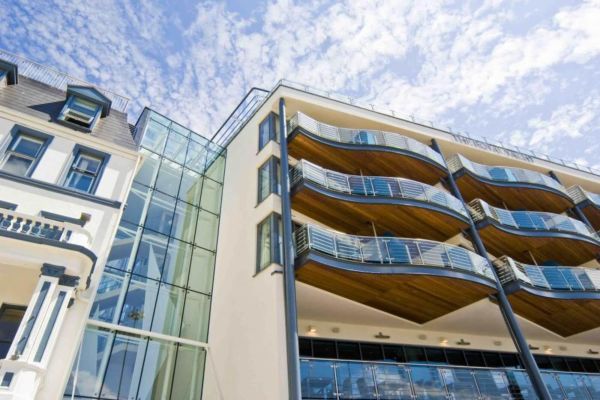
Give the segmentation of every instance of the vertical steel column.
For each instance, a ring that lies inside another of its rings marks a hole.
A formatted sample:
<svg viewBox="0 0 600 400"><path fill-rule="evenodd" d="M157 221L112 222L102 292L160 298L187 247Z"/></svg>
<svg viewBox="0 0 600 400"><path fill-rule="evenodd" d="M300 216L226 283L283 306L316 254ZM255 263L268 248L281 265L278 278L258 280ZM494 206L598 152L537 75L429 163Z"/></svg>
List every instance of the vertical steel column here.
<svg viewBox="0 0 600 400"><path fill-rule="evenodd" d="M286 331L288 379L289 400L301 400L300 374L299 351L297 319L297 312L295 282L295 269L294 265L295 255L293 239L289 175L289 168L285 99L280 97L279 104L279 131L280 153L281 183L282 221L283 232L282 236L283 248L283 266Z"/></svg>
<svg viewBox="0 0 600 400"><path fill-rule="evenodd" d="M538 367L529 348L528 344L523 334L494 267L492 266L492 270L494 274L499 308L519 354L524 363L525 368L532 381L535 390L538 396L542 400L551 400L550 394L546 386L543 381ZM469 234L473 241L478 253L487 260L490 265L492 264L486 249L479 235L478 231L472 218L469 213ZM468 208L449 168L447 166L448 183L454 196L458 198L463 204L468 211ZM436 140L432 139L432 148L441 155L445 163L445 158Z"/></svg>
<svg viewBox="0 0 600 400"><path fill-rule="evenodd" d="M577 204L571 210L580 221L581 221L589 227L593 228L592 224L590 222ZM548 173L552 178L562 185L562 183L558 177L554 172L550 170Z"/></svg>

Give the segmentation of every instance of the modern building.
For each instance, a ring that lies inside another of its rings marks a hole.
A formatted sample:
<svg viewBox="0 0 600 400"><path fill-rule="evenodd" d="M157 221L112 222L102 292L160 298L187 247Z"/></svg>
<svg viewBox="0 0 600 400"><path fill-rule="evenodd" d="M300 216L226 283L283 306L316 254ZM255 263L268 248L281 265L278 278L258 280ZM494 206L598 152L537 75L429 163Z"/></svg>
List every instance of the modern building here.
<svg viewBox="0 0 600 400"><path fill-rule="evenodd" d="M127 99L93 87L53 70L3 54L0 64L0 399L56 399L61 398L94 297L140 157L130 132L125 111Z"/></svg>
<svg viewBox="0 0 600 400"><path fill-rule="evenodd" d="M0 364L0 399L338 399L600 399L600 173L519 149L492 144L436 127L431 123L361 105L353 100L282 80L269 91L253 88L210 140L147 108L129 128L123 110L114 109L117 97L82 84L53 88L34 81L21 60L0 67L9 85L0 88L0 126L14 114L24 114L18 124L38 118L27 134L44 149L32 156L16 138L3 141L1 171L0 223L1 281L0 341L9 349ZM70 190L71 174L80 170L51 150L69 136L77 153L81 147L112 155L93 183ZM73 255L83 236L101 247L88 247L96 257L93 270ZM87 102L112 99L110 115L100 112L86 119L80 115ZM47 224L69 232L57 240L40 237L32 227ZM22 100L29 85L62 95L61 103L37 92ZM100 198L112 201L106 224L97 210ZM91 132L71 129L72 119L90 124ZM107 122L122 117L122 131ZM48 144L32 130L55 137ZM73 305L67 307L66 297L75 292ZM83 194L81 188L96 187L96 192ZM48 103L55 105L56 115L48 114ZM121 159L122 170L112 166Z"/></svg>

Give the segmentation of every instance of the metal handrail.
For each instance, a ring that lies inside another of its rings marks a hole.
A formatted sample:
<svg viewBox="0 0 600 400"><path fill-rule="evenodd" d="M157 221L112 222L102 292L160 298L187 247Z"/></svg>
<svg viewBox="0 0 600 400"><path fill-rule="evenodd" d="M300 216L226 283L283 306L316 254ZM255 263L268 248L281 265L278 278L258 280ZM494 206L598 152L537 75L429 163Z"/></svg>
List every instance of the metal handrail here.
<svg viewBox="0 0 600 400"><path fill-rule="evenodd" d="M48 66L40 64L24 57L14 54L0 48L0 58L18 66L18 71L19 75L27 77L55 88L65 91L70 84L88 86L96 86L81 79L75 78ZM127 110L129 99L110 91L97 88L101 93L111 100L111 108L118 111L125 113Z"/></svg>
<svg viewBox="0 0 600 400"><path fill-rule="evenodd" d="M441 166L445 168L445 163L443 157L438 153L426 145L414 139L395 133L376 130L366 130L342 128L326 124L318 121L298 111L289 121L288 132L292 132L296 127L300 127L322 138L341 143L383 146L405 150L421 155Z"/></svg>
<svg viewBox="0 0 600 400"><path fill-rule="evenodd" d="M496 280L491 267L485 258L463 248L439 242L417 239L412 239L389 237L373 237L349 235L330 230L312 224L308 224L296 229L295 236L296 256L312 249L339 259L374 265L396 264L426 266L455 269L470 272L492 280Z"/></svg>
<svg viewBox="0 0 600 400"><path fill-rule="evenodd" d="M527 183L548 186L567 194L567 190L558 182L549 176L543 174L536 171L512 167L500 166L492 166L476 163L459 154L457 154L448 160L448 165L451 172L454 173L464 168L478 176L490 180L502 182Z"/></svg>
<svg viewBox="0 0 600 400"><path fill-rule="evenodd" d="M564 266L539 266L526 264L518 262L509 257L504 256L493 262L498 271L502 285L514 281L521 281L532 286L552 290L575 291L600 291L600 270L592 268Z"/></svg>
<svg viewBox="0 0 600 400"><path fill-rule="evenodd" d="M468 218L468 213L462 202L447 192L438 188L412 180L401 178L372 176L350 175L328 170L306 160L301 160L291 171L291 186L295 185L302 181L308 181L331 190L352 195L372 197L390 197L422 201L439 205L457 212Z"/></svg>
<svg viewBox="0 0 600 400"><path fill-rule="evenodd" d="M484 201L479 199L475 199L469 203L469 208L472 216L475 221L480 221L486 218L491 218L500 224L519 229L542 231L554 231L572 233L583 235L600 242L600 235L591 228L582 222L564 215L545 212L523 211L512 211L491 206Z"/></svg>
<svg viewBox="0 0 600 400"><path fill-rule="evenodd" d="M575 204L579 204L587 200L588 200L596 206L600 207L600 194L589 192L585 190L579 186L573 186L567 189L569 195L573 200Z"/></svg>

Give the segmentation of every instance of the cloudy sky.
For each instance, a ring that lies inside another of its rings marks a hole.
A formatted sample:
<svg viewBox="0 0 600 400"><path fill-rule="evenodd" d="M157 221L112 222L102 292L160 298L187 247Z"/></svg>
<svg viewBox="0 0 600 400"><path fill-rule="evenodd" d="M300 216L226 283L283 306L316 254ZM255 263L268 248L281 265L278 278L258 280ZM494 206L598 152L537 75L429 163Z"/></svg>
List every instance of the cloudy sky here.
<svg viewBox="0 0 600 400"><path fill-rule="evenodd" d="M3 2L0 20L0 47L54 67L131 98L132 120L145 104L206 135L210 135L252 85L270 89L278 79L285 78L354 97L404 113L418 115L475 135L504 141L600 168L600 0L578 2L545 0L517 1L408 1L392 0L304 1L278 0L260 3L254 0L200 1L193 0L15 0Z"/></svg>

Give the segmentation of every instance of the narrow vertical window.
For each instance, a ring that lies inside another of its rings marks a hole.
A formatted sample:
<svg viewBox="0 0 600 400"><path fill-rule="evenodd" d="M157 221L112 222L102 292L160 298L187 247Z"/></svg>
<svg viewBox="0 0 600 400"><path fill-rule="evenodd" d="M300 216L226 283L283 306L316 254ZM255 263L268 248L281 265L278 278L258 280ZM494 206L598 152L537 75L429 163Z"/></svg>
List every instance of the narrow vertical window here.
<svg viewBox="0 0 600 400"><path fill-rule="evenodd" d="M281 263L282 254L281 225L281 219L279 215L275 214L271 214L260 223L257 228L257 273L273 263Z"/></svg>
<svg viewBox="0 0 600 400"><path fill-rule="evenodd" d="M47 139L19 133L15 135L8 147L0 165L3 171L22 176L30 176L32 173L46 146Z"/></svg>
<svg viewBox="0 0 600 400"><path fill-rule="evenodd" d="M270 193L280 194L280 170L279 159L272 157L264 163L258 170L258 203L262 202Z"/></svg>
<svg viewBox="0 0 600 400"><path fill-rule="evenodd" d="M271 140L278 141L279 126L278 125L278 117L276 113L271 113L259 124L259 151Z"/></svg>
<svg viewBox="0 0 600 400"><path fill-rule="evenodd" d="M104 166L106 162L106 156L90 151L79 149L76 153L66 178L65 186L82 192L90 193L94 193L101 175Z"/></svg>
<svg viewBox="0 0 600 400"><path fill-rule="evenodd" d="M40 362L44 354L49 341L51 335L56 325L59 314L67 296L67 292L61 291L57 297L48 322L45 329L37 351L34 358L34 362Z"/></svg>

